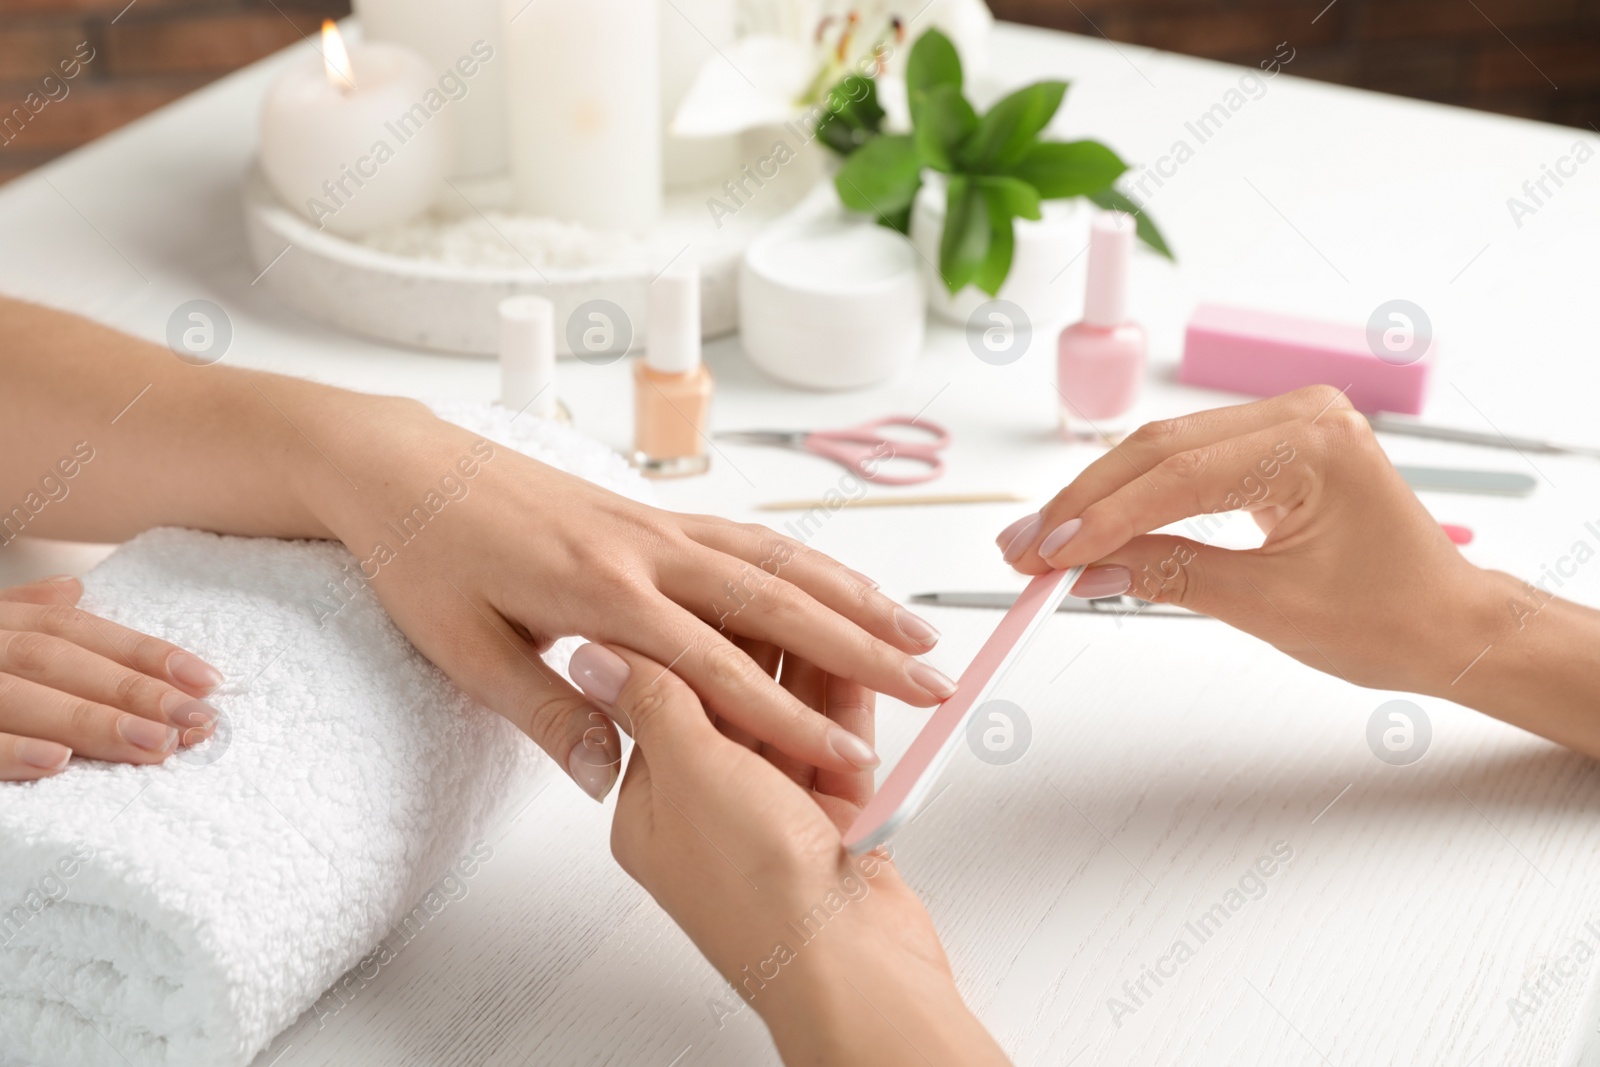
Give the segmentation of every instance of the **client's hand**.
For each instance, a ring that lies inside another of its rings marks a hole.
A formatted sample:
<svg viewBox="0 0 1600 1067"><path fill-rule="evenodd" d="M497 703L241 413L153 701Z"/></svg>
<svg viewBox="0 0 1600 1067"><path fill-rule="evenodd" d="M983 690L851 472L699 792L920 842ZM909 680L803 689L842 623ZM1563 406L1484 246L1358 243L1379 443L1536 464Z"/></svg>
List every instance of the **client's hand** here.
<svg viewBox="0 0 1600 1067"><path fill-rule="evenodd" d="M1037 515L1019 521L999 536L1006 559L1025 574L1092 563L1074 592L1090 597L1122 594L1193 608L1261 638L1307 664L1364 686L1441 693L1482 649L1486 573L1466 562L1385 456L1365 419L1332 387L1313 387L1271 399L1146 425L1091 465ZM1267 535L1258 549L1231 552L1205 544L1216 525L1210 515L1249 510ZM1185 535L1150 532L1181 521ZM1497 600L1488 611L1503 613Z"/></svg>
<svg viewBox="0 0 1600 1067"><path fill-rule="evenodd" d="M850 858L841 846L841 831L872 793L870 772L823 773L773 752L763 755L738 723L710 716L687 685L660 665L624 649L587 644L574 656L573 669L589 696L613 713L637 740L617 802L611 847L620 865L650 892L769 1027L785 1062L843 1064L999 1064L1006 1059L961 1001L929 916L882 852ZM782 686L797 702L823 712L834 724L871 738L873 694L795 657L783 658ZM755 659L776 672L779 652L770 646L746 645ZM729 1015L745 1006L729 994Z"/></svg>
<svg viewBox="0 0 1600 1067"><path fill-rule="evenodd" d="M170 644L76 609L83 588L75 578L54 578L0 591L0 781L24 781L49 777L64 769L74 752L83 757L135 764L159 764L180 745L198 744L212 734L218 713L200 698L222 682L221 674L198 658Z"/></svg>
<svg viewBox="0 0 1600 1067"><path fill-rule="evenodd" d="M932 648L938 633L846 567L771 530L706 516L674 514L639 504L475 436L407 402L370 398L344 405L344 437L325 445L340 467L314 466L313 508L326 526L353 551L378 597L414 644L474 697L518 724L592 795L602 797L615 781L622 748L613 730L566 682L539 662L537 652L555 638L571 634L622 646L672 666L718 715L795 758L836 774L876 765L871 748L784 690L730 641L733 636L775 642L832 672L919 706L931 706L954 690L950 680L912 656Z"/></svg>

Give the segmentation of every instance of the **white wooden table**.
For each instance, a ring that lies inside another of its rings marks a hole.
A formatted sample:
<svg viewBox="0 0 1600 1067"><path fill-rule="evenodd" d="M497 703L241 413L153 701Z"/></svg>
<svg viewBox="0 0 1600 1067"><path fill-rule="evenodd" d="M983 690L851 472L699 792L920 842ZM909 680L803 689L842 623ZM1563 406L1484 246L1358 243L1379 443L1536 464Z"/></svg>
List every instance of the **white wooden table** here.
<svg viewBox="0 0 1600 1067"><path fill-rule="evenodd" d="M1427 756L1408 768L1380 763L1364 740L1368 716L1389 697L1311 671L1209 620L1055 618L1003 694L1027 710L1035 736L1020 763L992 768L962 751L938 800L897 840L897 857L938 921L968 1000L1020 1064L1541 1064L1576 1061L1600 1014L1586 999L1593 965L1560 962L1600 939L1600 769L1539 740L1440 701L1420 700L1435 733ZM1131 159L1154 163L1183 138L1196 149L1150 200L1181 258L1177 269L1141 256L1133 303L1153 335L1154 376L1140 413L1158 417L1213 405L1224 398L1169 384L1186 314L1200 297L1362 320L1382 301L1403 297L1427 309L1445 348L1428 415L1439 422L1598 440L1593 248L1600 242L1600 162L1588 163L1518 227L1505 201L1590 134L1279 77L1201 146L1184 127L1238 84L1241 68L1003 25L994 46L1006 79L1072 78L1059 132L1102 137ZM301 1020L259 1062L287 1067L396 1064L750 1064L775 1060L762 1029L747 1011L719 1027L713 1005L729 993L682 935L609 861L606 812L559 780L495 844L495 858L457 902L335 1016ZM303 322L251 283L235 189L254 149L257 102L281 55L218 83L0 190L0 290L69 308L156 340L178 303L202 296L226 307L236 330L230 360L360 388L488 400L498 391L490 363L389 349ZM924 409L956 434L945 490L1013 488L1042 501L1095 454L1053 438L1052 329L1018 363L997 368L973 359L960 332L935 328L915 369L882 388L835 397L787 392L747 366L734 340L713 346L720 427L819 426ZM811 542L882 580L888 593L1016 587L989 540L1023 506L839 512ZM1594 534L1583 523L1600 518L1600 463L1536 457L1539 491L1527 502L1430 496L1438 517L1475 527L1474 560L1531 576ZM667 505L753 518L757 502L823 494L839 473L805 456L745 449L720 457L709 477L662 487ZM1276 841L1294 855L1166 980L1116 1023L1108 1006L1216 903ZM583 430L624 447L631 419L626 367L562 366L562 391ZM933 659L958 671L996 619L992 612L931 611L946 636ZM0 554L5 579L87 566L100 550L37 545ZM1528 470L1518 455L1394 439L1395 458ZM923 717L892 702L880 714L881 747L892 761ZM1600 565L1567 580L1563 593L1600 604ZM1556 966L1537 1006L1521 987Z"/></svg>

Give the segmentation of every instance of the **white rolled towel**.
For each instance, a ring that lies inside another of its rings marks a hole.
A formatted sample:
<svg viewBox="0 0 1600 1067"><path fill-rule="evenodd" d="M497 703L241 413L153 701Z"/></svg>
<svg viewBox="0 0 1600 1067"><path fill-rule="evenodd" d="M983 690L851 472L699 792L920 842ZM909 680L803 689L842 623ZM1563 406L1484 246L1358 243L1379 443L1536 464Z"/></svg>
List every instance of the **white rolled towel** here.
<svg viewBox="0 0 1600 1067"><path fill-rule="evenodd" d="M127 543L87 576L83 608L169 640L215 664L228 679L211 700L223 714L215 738L154 768L76 762L58 777L32 784L0 784L0 1063L46 1067L242 1067L362 958L432 913L441 884L472 876L490 848L484 837L506 809L545 775L559 773L518 730L465 697L408 643L355 573L355 559L338 544L222 537L191 531L158 529ZM645 486L613 452L558 425L492 408L463 406L439 412L494 441L637 498ZM563 670L572 643L563 641L545 659Z"/></svg>

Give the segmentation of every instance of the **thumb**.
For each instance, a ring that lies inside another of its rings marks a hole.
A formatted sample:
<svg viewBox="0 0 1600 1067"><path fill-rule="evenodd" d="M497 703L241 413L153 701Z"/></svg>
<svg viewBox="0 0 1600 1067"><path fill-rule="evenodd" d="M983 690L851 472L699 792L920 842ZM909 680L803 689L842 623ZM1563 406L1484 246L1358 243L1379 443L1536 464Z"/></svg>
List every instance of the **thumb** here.
<svg viewBox="0 0 1600 1067"><path fill-rule="evenodd" d="M1150 602L1176 605L1229 622L1238 619L1252 602L1260 604L1260 595L1252 588L1248 565L1256 553L1218 548L1176 535L1152 534L1135 537L1109 556L1094 563L1074 587L1073 595L1093 597L1115 595L1118 585L1128 595Z"/></svg>

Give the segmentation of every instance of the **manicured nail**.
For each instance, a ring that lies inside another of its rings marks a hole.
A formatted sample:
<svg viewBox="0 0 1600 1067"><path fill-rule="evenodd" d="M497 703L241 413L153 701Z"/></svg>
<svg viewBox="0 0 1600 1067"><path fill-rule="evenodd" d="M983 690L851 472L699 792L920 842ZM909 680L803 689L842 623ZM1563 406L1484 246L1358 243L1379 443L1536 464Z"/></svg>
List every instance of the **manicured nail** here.
<svg viewBox="0 0 1600 1067"><path fill-rule="evenodd" d="M880 584L868 576L851 568L847 567L843 569L849 574L861 582L873 589L880 589Z"/></svg>
<svg viewBox="0 0 1600 1067"><path fill-rule="evenodd" d="M573 747L567 759L567 769L574 782L587 794L598 802L603 802L619 777L620 752L612 751L615 741L609 731L599 731L596 727L590 729Z"/></svg>
<svg viewBox="0 0 1600 1067"><path fill-rule="evenodd" d="M912 641L924 647L932 647L940 639L940 633L931 624L902 607L897 607L894 616L895 625L902 634Z"/></svg>
<svg viewBox="0 0 1600 1067"><path fill-rule="evenodd" d="M575 684L587 695L606 704L614 704L627 680L630 670L626 662L602 645L587 643L574 652L569 664L569 672Z"/></svg>
<svg viewBox="0 0 1600 1067"><path fill-rule="evenodd" d="M1007 550L1018 532L1032 519L1037 518L1037 513L1026 515L1016 520L1003 529L996 538L996 544L1003 551Z"/></svg>
<svg viewBox="0 0 1600 1067"><path fill-rule="evenodd" d="M193 728L184 732L182 739L182 746L188 748L196 746L209 739L210 734L205 728Z"/></svg>
<svg viewBox="0 0 1600 1067"><path fill-rule="evenodd" d="M1042 521L1042 516L1036 514L1029 517L1013 536L1004 551L1003 558L1006 563L1014 563L1024 555L1032 547Z"/></svg>
<svg viewBox="0 0 1600 1067"><path fill-rule="evenodd" d="M61 574L47 577L40 580L43 583L52 585L64 583L74 583L78 581L76 577L71 575Z"/></svg>
<svg viewBox="0 0 1600 1067"><path fill-rule="evenodd" d="M1040 556L1047 559L1058 551L1072 539L1079 531L1082 525L1082 518L1074 518L1066 521L1055 528L1044 540L1039 547Z"/></svg>
<svg viewBox="0 0 1600 1067"><path fill-rule="evenodd" d="M120 717L117 723L117 731L123 739L134 746L149 752L156 753L170 751L176 744L180 735L176 729L133 715L124 715Z"/></svg>
<svg viewBox="0 0 1600 1067"><path fill-rule="evenodd" d="M937 697L947 698L955 692L956 684L945 675L930 665L920 661L913 661L908 670L908 674L913 682Z"/></svg>
<svg viewBox="0 0 1600 1067"><path fill-rule="evenodd" d="M171 723L181 726L207 727L221 715L211 704L175 690L167 693L161 698L160 709Z"/></svg>
<svg viewBox="0 0 1600 1067"><path fill-rule="evenodd" d="M872 747L859 737L839 726L833 726L829 733L829 744L835 753L854 766L861 769L875 768L881 760Z"/></svg>
<svg viewBox="0 0 1600 1067"><path fill-rule="evenodd" d="M1115 565L1089 568L1070 591L1072 595L1081 599L1092 599L1116 596L1126 593L1131 587L1131 572L1127 567Z"/></svg>
<svg viewBox="0 0 1600 1067"><path fill-rule="evenodd" d="M184 686L205 691L213 690L224 681L221 673L213 667L197 657L183 651L175 651L168 657L167 668L173 680Z"/></svg>
<svg viewBox="0 0 1600 1067"><path fill-rule="evenodd" d="M35 768L54 772L63 769L71 758L72 750L66 746L44 740L29 738L18 738L14 751L21 762Z"/></svg>

